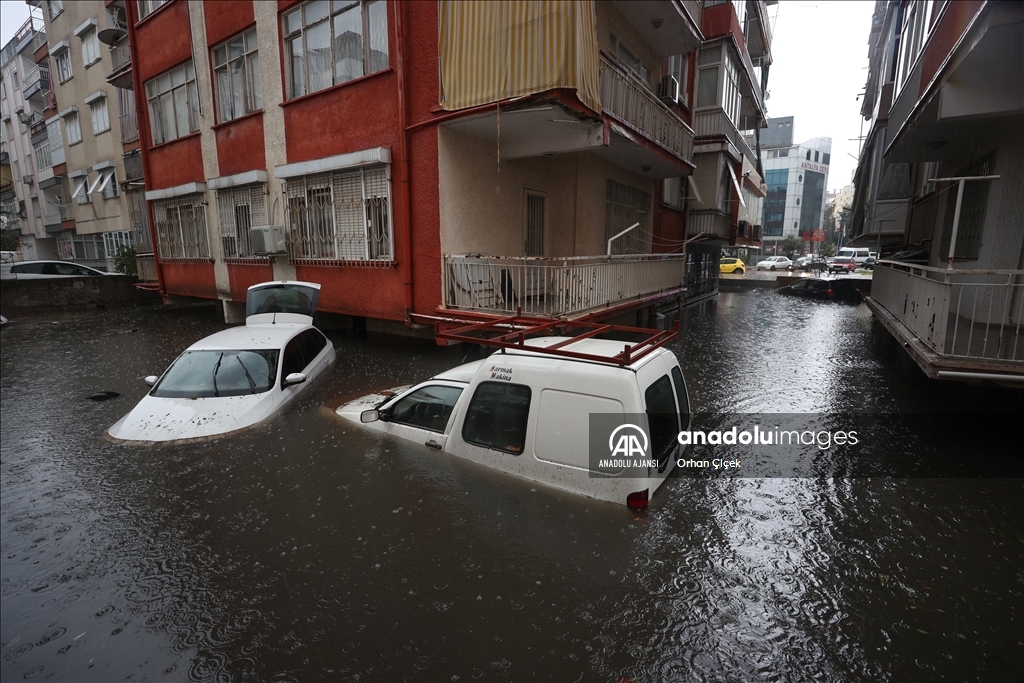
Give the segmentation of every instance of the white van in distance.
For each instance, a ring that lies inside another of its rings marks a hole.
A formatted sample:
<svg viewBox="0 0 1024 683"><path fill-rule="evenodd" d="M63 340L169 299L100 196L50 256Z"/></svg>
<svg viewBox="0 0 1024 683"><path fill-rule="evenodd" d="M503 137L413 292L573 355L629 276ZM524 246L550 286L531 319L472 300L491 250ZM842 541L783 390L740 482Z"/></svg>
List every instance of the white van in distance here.
<svg viewBox="0 0 1024 683"><path fill-rule="evenodd" d="M867 248L857 248L845 247L838 250L836 254L837 257L847 257L854 258L858 264L861 264L870 256L875 254Z"/></svg>
<svg viewBox="0 0 1024 683"><path fill-rule="evenodd" d="M685 382L675 355L662 346L676 336L676 332L643 330L651 339L634 345L583 335L577 337L553 336L499 343L501 350L484 359L461 365L420 384L398 390L397 395L372 394L342 406L335 411L341 417L387 434L422 444L522 478L581 495L641 509L669 475L685 449L678 442L678 432L689 427L689 402ZM646 469L614 475L594 465L590 442L590 414L635 416L650 439ZM453 329L447 339L471 340ZM494 342L475 338L478 343Z"/></svg>

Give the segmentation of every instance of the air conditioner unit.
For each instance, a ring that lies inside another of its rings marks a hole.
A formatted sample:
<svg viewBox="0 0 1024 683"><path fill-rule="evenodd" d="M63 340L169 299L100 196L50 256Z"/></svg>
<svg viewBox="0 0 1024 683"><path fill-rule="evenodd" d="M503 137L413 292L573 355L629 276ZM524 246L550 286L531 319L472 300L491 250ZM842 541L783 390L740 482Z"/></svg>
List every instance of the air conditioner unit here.
<svg viewBox="0 0 1024 683"><path fill-rule="evenodd" d="M285 231L283 226L277 225L272 226L256 226L249 229L250 240L253 253L258 255L281 254L286 253Z"/></svg>
<svg viewBox="0 0 1024 683"><path fill-rule="evenodd" d="M26 175L22 177L23 184L28 185L32 185L34 181L34 179L32 175Z"/></svg>
<svg viewBox="0 0 1024 683"><path fill-rule="evenodd" d="M658 92L658 97L664 102L668 104L679 104L679 83L674 76L665 76L659 81Z"/></svg>

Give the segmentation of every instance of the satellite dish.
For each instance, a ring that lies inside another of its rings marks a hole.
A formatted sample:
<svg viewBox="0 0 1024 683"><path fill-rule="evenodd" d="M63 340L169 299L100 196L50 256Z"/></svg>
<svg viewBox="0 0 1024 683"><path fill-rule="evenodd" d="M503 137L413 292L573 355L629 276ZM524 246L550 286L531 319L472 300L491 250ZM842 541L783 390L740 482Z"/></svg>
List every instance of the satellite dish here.
<svg viewBox="0 0 1024 683"><path fill-rule="evenodd" d="M97 34L98 39L103 43L112 46L119 44L127 35L127 33L123 28L110 27L99 30Z"/></svg>

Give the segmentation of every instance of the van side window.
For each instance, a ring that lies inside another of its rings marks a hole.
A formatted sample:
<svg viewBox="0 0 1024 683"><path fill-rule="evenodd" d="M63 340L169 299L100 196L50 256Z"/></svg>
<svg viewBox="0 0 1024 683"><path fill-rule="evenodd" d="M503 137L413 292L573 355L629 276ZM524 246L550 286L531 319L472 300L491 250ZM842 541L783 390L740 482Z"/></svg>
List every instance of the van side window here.
<svg viewBox="0 0 1024 683"><path fill-rule="evenodd" d="M675 387L679 406L680 430L685 430L689 428L690 422L688 399L685 383L680 368L677 366L671 369L673 383Z"/></svg>
<svg viewBox="0 0 1024 683"><path fill-rule="evenodd" d="M678 424L678 412L672 389L672 384L668 375L664 375L648 387L645 392L645 403L650 427L652 451L651 455L659 461L659 471L663 471L676 444L679 430Z"/></svg>
<svg viewBox="0 0 1024 683"><path fill-rule="evenodd" d="M404 397L392 406L389 421L408 425L440 433L444 431L458 399L462 392L462 388L435 385L421 388Z"/></svg>
<svg viewBox="0 0 1024 683"><path fill-rule="evenodd" d="M478 387L469 405L462 433L463 439L468 443L520 455L524 448L531 397L531 390L528 386L503 382L482 382Z"/></svg>

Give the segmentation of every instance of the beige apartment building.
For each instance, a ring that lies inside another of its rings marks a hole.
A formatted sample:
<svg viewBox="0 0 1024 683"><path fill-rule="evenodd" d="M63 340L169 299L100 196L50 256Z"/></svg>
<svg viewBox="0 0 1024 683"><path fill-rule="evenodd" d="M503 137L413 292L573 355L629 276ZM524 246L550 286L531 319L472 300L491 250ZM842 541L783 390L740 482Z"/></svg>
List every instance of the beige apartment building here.
<svg viewBox="0 0 1024 683"><path fill-rule="evenodd" d="M51 95L45 114L45 125L32 137L38 176L37 186L46 203L59 209L62 229L56 233L57 256L112 270L114 258L121 247L134 247L141 237L148 239L144 207L141 201L142 169L133 89L113 86L118 68L113 50L101 41L119 37L118 28L123 25L115 5L108 9L101 0L32 0L28 3L40 10L45 20Z"/></svg>

